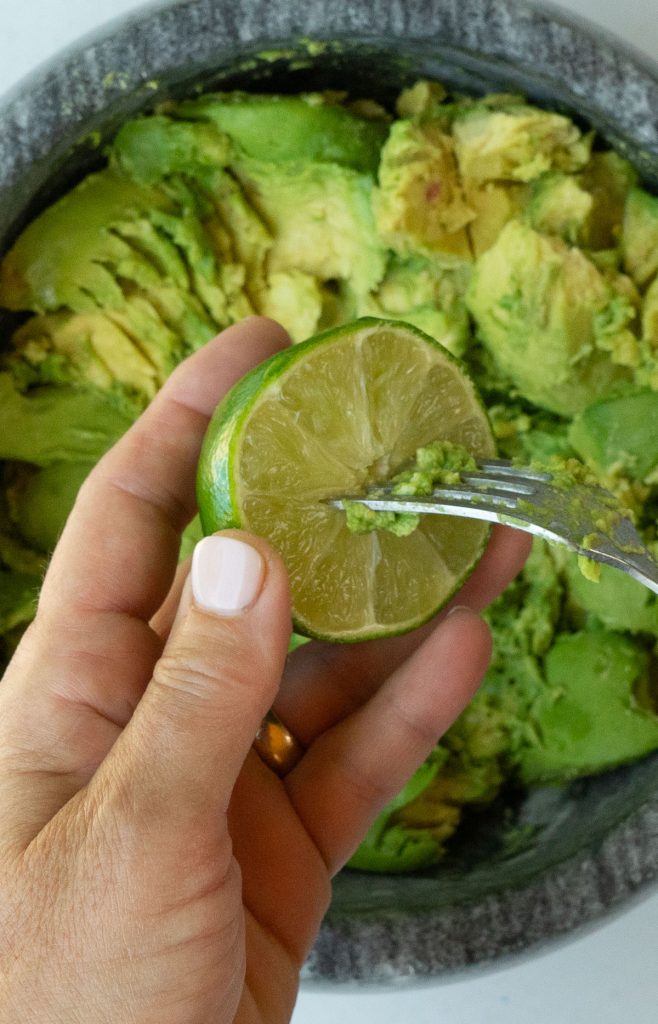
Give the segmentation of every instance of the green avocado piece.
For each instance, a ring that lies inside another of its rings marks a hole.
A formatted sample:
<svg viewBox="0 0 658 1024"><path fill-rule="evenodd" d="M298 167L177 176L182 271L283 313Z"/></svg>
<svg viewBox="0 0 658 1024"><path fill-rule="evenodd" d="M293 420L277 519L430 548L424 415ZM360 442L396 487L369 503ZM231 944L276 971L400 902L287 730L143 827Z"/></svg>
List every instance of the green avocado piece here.
<svg viewBox="0 0 658 1024"><path fill-rule="evenodd" d="M468 234L474 257L478 258L494 244L505 225L511 220L523 215L531 193L531 186L520 182L479 181L475 179L465 179L463 183L466 202L473 212L474 218L468 225Z"/></svg>
<svg viewBox="0 0 658 1024"><path fill-rule="evenodd" d="M435 863L443 856L443 849L430 832L420 829L408 828L396 821L396 814L420 795L432 783L447 755L446 751L438 746L427 760L420 766L406 785L378 816L348 863L350 868L373 872L400 873L417 870Z"/></svg>
<svg viewBox="0 0 658 1024"><path fill-rule="evenodd" d="M36 606L37 595L42 581L39 576L17 572L7 572L0 569L0 636L20 626L24 626L33 618Z"/></svg>
<svg viewBox="0 0 658 1024"><path fill-rule="evenodd" d="M131 425L138 412L117 395L90 388L83 389L68 386L35 388L24 396L18 391L10 374L0 372L0 407L2 411L2 430L0 434L0 459L23 461L44 467L60 460L77 462L97 459L115 443Z"/></svg>
<svg viewBox="0 0 658 1024"><path fill-rule="evenodd" d="M167 364L159 369L146 353L150 333L147 315L137 318L142 327L138 343L128 332L135 329L125 311L110 311L109 315L99 309L86 312L70 313L65 311L32 317L12 337L12 348L6 358L6 363L19 379L23 372L29 384L68 382L90 384L96 387L110 389L119 384L125 385L128 391L139 393L143 404L152 397L163 380Z"/></svg>
<svg viewBox="0 0 658 1024"><path fill-rule="evenodd" d="M227 135L245 156L267 162L312 162L333 163L371 174L376 172L380 150L388 131L386 120L364 118L356 115L339 103L331 102L321 94L290 96L263 95L233 92L209 94L177 104L175 115L210 122Z"/></svg>
<svg viewBox="0 0 658 1024"><path fill-rule="evenodd" d="M421 253L449 266L456 265L472 259L467 227L476 215L466 201L455 160L453 140L433 121L402 120L394 123L382 152L379 170L379 187L373 196L379 234L387 246L403 257Z"/></svg>
<svg viewBox="0 0 658 1024"><path fill-rule="evenodd" d="M412 463L389 479L390 493L396 496L421 496L431 494L435 486L454 486L460 484L462 472L478 469L472 453L462 446L448 441L437 440L417 449ZM344 500L342 504L346 514L346 526L352 533L363 534L380 530L387 531L398 537L407 536L419 527L421 517L413 512L377 511L355 501Z"/></svg>
<svg viewBox="0 0 658 1024"><path fill-rule="evenodd" d="M479 337L503 373L507 375L526 399L543 408L569 417L631 378L630 370L620 363L634 357L638 342L630 329L638 311L579 249L568 247L562 240L539 234L521 221L511 221L503 230L494 245L477 260L465 301L476 323Z"/></svg>
<svg viewBox="0 0 658 1024"><path fill-rule="evenodd" d="M112 377L150 397L184 355L204 343L232 320L232 306L241 316L253 311L242 299L243 267L218 266L211 231L214 215L203 199L173 175L158 187L133 181L122 173L116 159L110 168L90 176L41 215L22 233L0 268L0 302L11 309L28 309L57 315L84 314L96 318L94 324L75 322L68 333L78 332L77 349L101 344ZM108 319L113 320L115 340L107 345ZM156 178L155 162L150 166L151 178ZM88 378L99 384L97 375Z"/></svg>
<svg viewBox="0 0 658 1024"><path fill-rule="evenodd" d="M651 194L636 186L629 193L625 210L621 242L624 265L626 270L640 287L645 286L658 273L658 197Z"/></svg>
<svg viewBox="0 0 658 1024"><path fill-rule="evenodd" d="M0 304L12 310L31 309L38 312L53 311L63 307L83 311L95 308L99 304L120 305L123 298L121 290L108 266L134 255L129 247L112 229L114 225L135 219L153 210L171 208L171 201L161 191L131 182L111 168L86 178L70 192L43 212L22 233L0 266Z"/></svg>
<svg viewBox="0 0 658 1024"><path fill-rule="evenodd" d="M591 147L591 136L584 136L570 118L523 104L514 104L494 110L482 104L476 104L470 108L466 107L454 121L452 129L460 171L462 178L480 181L499 180L529 182L551 169L569 172L581 169L589 159Z"/></svg>
<svg viewBox="0 0 658 1024"><path fill-rule="evenodd" d="M594 201L592 195L580 186L576 177L562 172L554 171L543 175L534 182L526 213L530 225L536 230L543 233L556 236L573 245L578 244L592 211Z"/></svg>
<svg viewBox="0 0 658 1024"><path fill-rule="evenodd" d="M324 298L321 286L315 277L301 270L293 269L274 272L269 275L259 303L259 312L281 323L286 329L294 342L302 342L316 333L323 313Z"/></svg>
<svg viewBox="0 0 658 1024"><path fill-rule="evenodd" d="M554 641L562 608L564 586L554 549L542 540L535 537L530 555L521 573L484 613L494 640L492 659L483 683L472 704L479 705L481 716L496 723L496 729L503 729L510 736L506 745L513 749L527 740L527 732L533 730L527 719L527 708L541 691L543 684L542 659Z"/></svg>
<svg viewBox="0 0 658 1024"><path fill-rule="evenodd" d="M579 413L571 423L568 434L570 443L580 457L597 472L603 475L619 470L633 479L644 480L658 468L658 393L650 390L643 390L638 392L594 403Z"/></svg>
<svg viewBox="0 0 658 1024"><path fill-rule="evenodd" d="M521 747L516 754L521 777L526 784L569 779L599 772L629 762L658 748L658 715L641 707L634 692L641 687L648 669L646 655L633 641L621 635L598 630L559 635L545 659L546 686L529 707L529 717L537 737L537 742Z"/></svg>
<svg viewBox="0 0 658 1024"><path fill-rule="evenodd" d="M637 383L647 383L654 391L658 390L658 277L656 277L648 288L643 298L641 318L642 328L642 342L641 342L643 361L636 373Z"/></svg>
<svg viewBox="0 0 658 1024"><path fill-rule="evenodd" d="M608 565L601 565L598 581L593 583L582 574L575 559L566 561L565 572L568 585L569 596L579 609L596 617L604 627L614 630L635 633L646 632L658 635L658 597L631 577Z"/></svg>
<svg viewBox="0 0 658 1024"><path fill-rule="evenodd" d="M270 273L299 270L321 281L349 281L351 289L358 294L367 293L379 284L385 269L385 251L376 233L371 205L372 179L349 168L325 163L281 164L267 163L249 159L235 166L235 170L248 200L266 225L274 241L268 255L268 269Z"/></svg>
<svg viewBox="0 0 658 1024"><path fill-rule="evenodd" d="M226 171L217 171L206 184L221 223L228 249L225 258L233 261L243 269L245 290L255 305L259 303L266 288L267 257L272 245L272 236L263 220L249 202L240 184L232 174Z"/></svg>
<svg viewBox="0 0 658 1024"><path fill-rule="evenodd" d="M94 462L79 462L63 461L54 463L18 478L9 493L12 516L23 538L39 551L48 552L53 550L59 538L81 485L93 467Z"/></svg>
<svg viewBox="0 0 658 1024"><path fill-rule="evenodd" d="M229 138L220 132L210 123L197 123L175 120L164 115L151 115L129 121L120 129L112 145L112 159L126 176L143 185L157 184L170 175L182 174L191 177L227 165L232 154L232 147Z"/></svg>
<svg viewBox="0 0 658 1024"><path fill-rule="evenodd" d="M458 357L464 354L471 339L470 322L464 299L469 277L467 268L443 268L432 259L418 255L406 258L391 253L384 278L376 291L358 298L357 316L377 316L386 319L398 319L416 326L434 338Z"/></svg>
<svg viewBox="0 0 658 1024"><path fill-rule="evenodd" d="M616 249L620 245L627 198L631 189L637 182L638 176L633 166L615 151L595 151L586 165L578 175L579 186L592 196L592 206L590 215L584 224L579 243L587 249L596 250Z"/></svg>

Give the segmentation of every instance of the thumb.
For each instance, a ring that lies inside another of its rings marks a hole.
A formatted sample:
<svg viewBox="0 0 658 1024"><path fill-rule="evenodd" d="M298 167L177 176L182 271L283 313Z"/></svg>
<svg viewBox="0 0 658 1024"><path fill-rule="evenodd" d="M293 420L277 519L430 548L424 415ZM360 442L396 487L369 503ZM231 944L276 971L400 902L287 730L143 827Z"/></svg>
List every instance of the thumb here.
<svg viewBox="0 0 658 1024"><path fill-rule="evenodd" d="M206 817L226 810L236 780L265 712L271 707L279 687L291 631L291 614L287 574L281 558L262 539L234 531L208 536L197 545L168 641L135 713L104 764L116 780L117 772L129 787L132 813L151 818Z"/></svg>

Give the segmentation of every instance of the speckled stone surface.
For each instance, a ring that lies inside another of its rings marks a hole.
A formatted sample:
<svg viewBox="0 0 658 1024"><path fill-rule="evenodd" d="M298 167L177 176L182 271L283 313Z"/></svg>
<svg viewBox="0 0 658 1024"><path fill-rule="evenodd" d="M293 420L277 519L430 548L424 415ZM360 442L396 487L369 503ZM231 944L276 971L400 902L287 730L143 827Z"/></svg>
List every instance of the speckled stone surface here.
<svg viewBox="0 0 658 1024"><path fill-rule="evenodd" d="M7 244L27 219L99 161L102 144L122 119L169 94L181 95L198 82L231 86L258 82L261 88L347 86L357 93L390 99L401 85L423 74L466 89L523 89L534 99L578 112L632 158L648 182L658 184L658 70L606 37L556 13L507 0L344 0L188 0L178 4L151 7L118 23L111 32L83 43L20 85L0 106L0 247ZM631 767L560 790L540 792L511 809L513 821L532 838L512 856L491 823L448 872L401 878L342 873L335 882L333 903L305 969L307 980L396 982L416 977L439 976L527 949L585 925L658 880L658 755ZM309 62L308 40L326 42ZM269 50L266 61L256 55Z"/></svg>

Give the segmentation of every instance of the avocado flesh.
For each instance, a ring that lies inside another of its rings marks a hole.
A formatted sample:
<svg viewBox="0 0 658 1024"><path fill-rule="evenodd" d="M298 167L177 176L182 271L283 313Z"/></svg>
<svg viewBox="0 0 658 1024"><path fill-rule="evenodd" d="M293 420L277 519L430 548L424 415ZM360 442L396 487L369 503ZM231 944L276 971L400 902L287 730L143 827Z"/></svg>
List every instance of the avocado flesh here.
<svg viewBox="0 0 658 1024"><path fill-rule="evenodd" d="M535 541L528 563L518 579L484 612L494 637L493 659L478 692L441 741L435 752L441 756L418 790L392 802L376 820L362 849L350 864L369 870L395 871L422 866L440 862L467 809L487 807L499 794L509 774L513 751L529 742L527 709L544 685L541 660L553 641L561 604L563 585L549 550L543 542Z"/></svg>
<svg viewBox="0 0 658 1024"><path fill-rule="evenodd" d="M431 122L404 120L394 123L382 152L379 170L379 187L374 197L378 232L389 247L402 256L420 253L434 258L448 266L471 260L471 251L466 227L476 216L465 200L455 158L453 139Z"/></svg>
<svg viewBox="0 0 658 1024"><path fill-rule="evenodd" d="M574 418L569 429L569 440L576 453L602 477L618 471L635 480L644 480L658 468L658 391L643 390L631 394L593 403Z"/></svg>
<svg viewBox="0 0 658 1024"><path fill-rule="evenodd" d="M638 311L604 276L580 250L568 246L559 239L542 235L520 221L512 221L503 229L497 241L477 262L466 299L480 338L502 371L528 400L545 409L568 417L578 412L594 400L632 378L624 363L634 360L638 343L630 328Z"/></svg>
<svg viewBox="0 0 658 1024"><path fill-rule="evenodd" d="M470 324L464 298L469 278L468 271L463 268L444 268L431 259L419 255L405 258L393 254L389 259L384 276L376 290L358 298L355 315L400 319L416 326L437 340L456 356L464 355L470 340Z"/></svg>
<svg viewBox="0 0 658 1024"><path fill-rule="evenodd" d="M658 637L658 600L654 594L636 580L606 565L602 565L598 582L592 582L585 577L576 563L571 560L566 567L565 575L568 585L569 599L575 603L574 615L578 616L583 612L608 629L628 632L632 634L645 633Z"/></svg>
<svg viewBox="0 0 658 1024"><path fill-rule="evenodd" d="M452 129L459 169L463 178L481 181L507 181L530 182L549 170L576 171L584 167L590 157L591 137L584 136L568 117L522 104L493 109L482 103L468 107L455 119Z"/></svg>
<svg viewBox="0 0 658 1024"><path fill-rule="evenodd" d="M273 164L250 159L241 161L235 170L249 202L267 226L274 240L267 258L269 273L294 270L308 274L322 281L348 281L357 294L366 293L380 282L385 269L385 250L376 233L371 207L372 182L369 177L347 168L325 164Z"/></svg>
<svg viewBox="0 0 658 1024"><path fill-rule="evenodd" d="M93 467L93 462L60 461L18 478L9 494L12 516L21 535L27 543L39 551L49 553L54 549L75 501L79 489Z"/></svg>
<svg viewBox="0 0 658 1024"><path fill-rule="evenodd" d="M138 411L119 396L96 389L64 386L36 388L24 395L18 391L10 374L0 372L0 407L2 411L3 429L0 435L0 459L26 462L43 467L60 460L79 461L96 460L116 442L130 426Z"/></svg>
<svg viewBox="0 0 658 1024"><path fill-rule="evenodd" d="M0 636L9 632L20 626L28 623L34 616L38 591L41 581L41 577L17 572L7 572L0 569Z"/></svg>
<svg viewBox="0 0 658 1024"><path fill-rule="evenodd" d="M527 215L530 225L539 232L560 237L566 242L575 245L583 235L591 215L594 203L593 197L588 191L581 187L575 177L561 172L550 172L537 180L528 204Z"/></svg>
<svg viewBox="0 0 658 1024"><path fill-rule="evenodd" d="M112 275L106 268L131 257L131 248L114 232L114 225L133 220L153 210L171 206L167 197L156 189L141 186L124 178L113 169L106 169L85 179L69 193L46 210L26 228L0 266L0 304L11 310L31 310L47 312L63 308L80 311L94 309L99 303L118 304L122 301L121 291Z"/></svg>
<svg viewBox="0 0 658 1024"><path fill-rule="evenodd" d="M638 187L631 190L626 203L621 244L625 269L640 287L646 286L658 272L658 198Z"/></svg>
<svg viewBox="0 0 658 1024"><path fill-rule="evenodd" d="M309 94L303 97L254 95L245 93L216 93L180 103L177 108L178 115L193 120L209 121L228 136L244 156L260 161L279 163L303 161L341 165L360 172L375 174L379 162L379 151L387 135L388 127L386 120L360 118L338 103L332 103L320 94Z"/></svg>
<svg viewBox="0 0 658 1024"><path fill-rule="evenodd" d="M648 670L646 655L628 638L599 630L558 636L545 660L546 686L529 708L529 717L537 733L537 741L518 750L515 755L522 779L529 783L574 778L626 763L654 750L658 741L658 716L640 706L634 692L640 685Z"/></svg>

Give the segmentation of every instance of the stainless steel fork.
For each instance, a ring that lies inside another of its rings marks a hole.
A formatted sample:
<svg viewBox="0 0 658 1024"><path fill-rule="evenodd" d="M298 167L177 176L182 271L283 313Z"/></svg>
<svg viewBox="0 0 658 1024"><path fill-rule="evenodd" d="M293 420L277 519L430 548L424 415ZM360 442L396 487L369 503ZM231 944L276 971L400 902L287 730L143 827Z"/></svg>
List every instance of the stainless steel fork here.
<svg viewBox="0 0 658 1024"><path fill-rule="evenodd" d="M461 473L462 487L437 487L429 496L413 497L392 494L390 486L376 487L364 495L344 496L329 503L340 509L343 501L356 502L376 511L456 516L502 523L564 545L586 558L614 566L633 577L658 594L658 564L629 519L619 508L617 498L601 487L578 483L566 487L556 484L551 473L517 466L505 460L488 459L478 461L478 471Z"/></svg>

